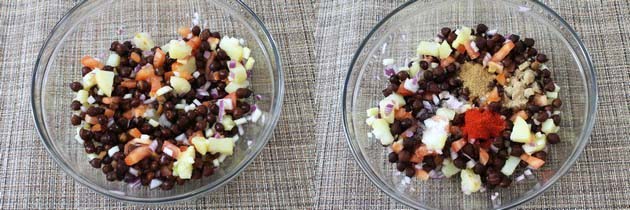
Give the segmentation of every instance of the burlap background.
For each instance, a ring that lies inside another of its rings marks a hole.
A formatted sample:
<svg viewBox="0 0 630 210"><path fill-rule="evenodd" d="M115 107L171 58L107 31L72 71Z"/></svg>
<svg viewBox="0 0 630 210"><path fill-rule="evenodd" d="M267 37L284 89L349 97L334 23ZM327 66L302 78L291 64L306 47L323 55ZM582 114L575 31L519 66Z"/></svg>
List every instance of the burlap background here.
<svg viewBox="0 0 630 210"><path fill-rule="evenodd" d="M275 133L269 144L243 174L224 187L199 199L172 204L148 207L194 209L221 208L308 209L366 209L406 208L381 192L364 176L348 150L342 131L341 116L337 108L339 92L352 55L360 41L380 18L404 1L363 1L267 0L269 1L246 1L264 21L278 43L284 63L286 91L283 113ZM42 146L34 129L29 102L31 73L40 46L56 22L75 2L67 0L44 1L28 0L0 0L0 209L24 209L28 208L51 209L114 209L146 207L114 201L97 194L75 182L55 166ZM630 147L627 143L630 132L630 54L628 47L630 36L630 4L627 0L579 1L557 1L544 1L567 20L581 36L590 52L598 72L600 99L597 122L590 142L581 158L567 175L541 196L521 207L530 209L557 208L600 208L611 209L630 208Z"/></svg>
<svg viewBox="0 0 630 210"><path fill-rule="evenodd" d="M314 155L306 155L308 151L314 151L313 119L314 111L311 100L303 100L312 98L315 64L311 61L315 59L313 44L314 10L311 1L297 0L283 2L261 1L250 1L246 2L264 21L273 35L280 49L284 64L286 89L283 113L274 135L264 150L240 176L215 192L206 194L199 199L176 203L152 206L143 206L120 202L98 194L79 184L59 169L44 149L35 130L30 107L30 79L37 54L46 37L54 25L76 2L66 0L60 1L11 0L13 1L0 1L0 70L0 116L0 209L120 209L149 207L191 209L215 209L232 208L236 209L257 208L269 209L290 208L302 209L312 207L313 196L312 181Z"/></svg>
<svg viewBox="0 0 630 210"><path fill-rule="evenodd" d="M626 158L630 152L630 148L627 144L630 133L630 51L628 47L630 35L630 3L626 0L580 1L543 1L559 13L579 33L590 52L597 70L600 99L598 110L598 118L590 143L581 157L568 174L541 196L521 206L526 209L563 208L600 208L609 209L630 208L630 159ZM360 42L377 22L404 1L377 0L365 1L320 1L315 37L318 67L315 97L320 111L317 115L317 122L318 159L315 180L316 208L328 209L332 208L347 209L373 208L377 209L394 208L406 208L377 189L360 170L345 143L340 111L327 109L332 104L338 104L338 94L353 54Z"/></svg>

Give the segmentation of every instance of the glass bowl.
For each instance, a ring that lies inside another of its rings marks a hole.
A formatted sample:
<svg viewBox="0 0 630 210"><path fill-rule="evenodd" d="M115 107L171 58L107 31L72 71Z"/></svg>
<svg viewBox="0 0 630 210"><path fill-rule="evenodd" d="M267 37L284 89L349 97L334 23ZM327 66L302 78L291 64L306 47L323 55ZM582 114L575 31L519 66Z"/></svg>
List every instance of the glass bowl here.
<svg viewBox="0 0 630 210"><path fill-rule="evenodd" d="M449 0L426 2L410 1L397 8L376 25L363 41L354 56L342 92L341 105L346 135L351 150L363 171L375 185L387 194L402 203L414 208L431 209L466 209L511 208L523 203L542 193L563 176L576 161L586 145L594 123L597 101L597 92L595 71L587 51L575 32L563 19L550 9L538 1L518 0L499 1L491 0L471 0L465 1ZM365 122L367 109L378 105L378 101L383 98L381 91L388 84L387 79L383 74L383 58L394 58L398 65L406 65L411 57L415 55L416 46L422 40L432 40L442 27L475 26L481 22L503 34L511 33L535 39L538 51L547 55L550 59L549 65L556 82L561 88L559 97L563 100L561 129L559 134L563 142L548 147L550 160L541 169L534 172L534 176L513 184L508 188L495 189L466 196L461 192L459 177L448 179L431 179L427 181L413 180L407 185L402 182L404 175L396 171L395 166L387 161L388 151L376 139L367 137L371 129Z"/></svg>
<svg viewBox="0 0 630 210"><path fill-rule="evenodd" d="M82 1L73 8L57 23L40 51L35 67L32 79L32 107L37 129L44 145L52 157L62 169L80 183L104 195L125 201L145 203L154 203L174 201L193 197L218 188L237 176L261 151L272 134L280 114L284 90L283 77L279 54L273 39L261 21L252 10L241 1L192 0L172 2L137 0L129 1ZM81 80L81 57L87 55L102 57L107 54L111 41L122 40L130 40L136 32L149 32L158 46L165 44L169 40L178 38L177 29L182 26L191 26L195 24L199 25L232 37L239 37L245 39L256 60L250 86L256 95L261 95L254 100L264 114L257 123L251 123L245 126L245 134L236 144L235 153L224 161L212 176L188 182L182 186L176 185L172 190L166 191L158 189L151 190L147 187L133 189L123 182L108 182L101 171L90 166L82 145L74 141L75 127L69 122L72 115L70 104L75 95L69 88L68 83Z"/></svg>

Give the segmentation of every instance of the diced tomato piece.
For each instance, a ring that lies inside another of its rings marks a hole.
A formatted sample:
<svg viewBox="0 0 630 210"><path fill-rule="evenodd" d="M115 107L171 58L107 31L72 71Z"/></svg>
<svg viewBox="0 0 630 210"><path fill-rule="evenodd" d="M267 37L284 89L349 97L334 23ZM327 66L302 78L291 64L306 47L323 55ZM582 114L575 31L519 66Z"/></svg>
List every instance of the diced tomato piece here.
<svg viewBox="0 0 630 210"><path fill-rule="evenodd" d="M456 141L454 141L451 145L451 150L455 152L457 152L462 149L464 145L465 146L467 142L464 138L460 139Z"/></svg>
<svg viewBox="0 0 630 210"><path fill-rule="evenodd" d="M493 102L498 102L502 99L501 98L498 92L498 89L496 87L488 94L487 99L488 103Z"/></svg>
<svg viewBox="0 0 630 210"><path fill-rule="evenodd" d="M480 53L475 51L472 47L471 45L471 41L467 41L463 43L463 44L465 48L467 53L471 59L475 59L479 57L480 55Z"/></svg>
<svg viewBox="0 0 630 210"><path fill-rule="evenodd" d="M170 72L165 72L164 75L165 81L170 81L170 79L173 75L174 77L174 72L172 71L168 71Z"/></svg>
<svg viewBox="0 0 630 210"><path fill-rule="evenodd" d="M132 60L137 63L140 63L141 59L140 55L138 53L134 52L132 52L130 56L131 60Z"/></svg>
<svg viewBox="0 0 630 210"><path fill-rule="evenodd" d="M440 66L441 64L441 67L445 68L452 63L454 63L456 61L454 57L450 56L448 56L448 57L442 60Z"/></svg>
<svg viewBox="0 0 630 210"><path fill-rule="evenodd" d="M155 51L154 56L153 65L155 68L159 68L163 66L165 62L166 56L165 58L165 54L160 48L156 48Z"/></svg>
<svg viewBox="0 0 630 210"><path fill-rule="evenodd" d="M102 131L102 126L100 124L96 124L92 126L91 129L92 132L97 132Z"/></svg>
<svg viewBox="0 0 630 210"><path fill-rule="evenodd" d="M138 128L134 128L132 129L131 129L128 131L129 135L130 135L135 138L140 138L142 134Z"/></svg>
<svg viewBox="0 0 630 210"><path fill-rule="evenodd" d="M515 44L511 41L508 40L496 53L492 56L491 61L498 62L502 61L510 52L515 46Z"/></svg>
<svg viewBox="0 0 630 210"><path fill-rule="evenodd" d="M507 83L506 77L504 72L500 73L496 76L496 78L497 82L502 85L505 86Z"/></svg>
<svg viewBox="0 0 630 210"><path fill-rule="evenodd" d="M151 88L151 93L155 93L156 91L162 87L162 86L161 82L162 78L158 76L154 76L150 78Z"/></svg>
<svg viewBox="0 0 630 210"><path fill-rule="evenodd" d="M413 118L412 113L407 111L403 108L399 108L401 109L397 109L393 112L395 112L395 118L396 120L411 119Z"/></svg>
<svg viewBox="0 0 630 210"><path fill-rule="evenodd" d="M543 166L546 163L543 160L529 155L525 153L520 156L521 160L522 160L528 163L531 168L536 169L537 169Z"/></svg>
<svg viewBox="0 0 630 210"><path fill-rule="evenodd" d="M391 147L393 151L393 152L397 153L401 151L402 151L403 147L402 143L399 141L394 142L391 146Z"/></svg>
<svg viewBox="0 0 630 210"><path fill-rule="evenodd" d="M104 113L104 115L108 117L108 118L112 118L113 117L115 113L114 110L110 109L106 109Z"/></svg>
<svg viewBox="0 0 630 210"><path fill-rule="evenodd" d="M404 87L405 86L401 84L397 90L397 93L404 96L412 96L414 93L408 90Z"/></svg>
<svg viewBox="0 0 630 210"><path fill-rule="evenodd" d="M131 151L125 158L124 160L126 165L130 166L135 164L139 162L145 158L151 155L154 152L147 146L140 146Z"/></svg>
<svg viewBox="0 0 630 210"><path fill-rule="evenodd" d="M92 69L97 68L101 69L104 67L103 63L102 63L96 59L91 57L92 56L85 55L81 60L82 65L83 65Z"/></svg>
<svg viewBox="0 0 630 210"><path fill-rule="evenodd" d="M200 46L202 41L198 36L194 36L194 37L190 39L187 43L187 45L188 45L194 50L195 50Z"/></svg>
<svg viewBox="0 0 630 210"><path fill-rule="evenodd" d="M151 65L147 65L147 66L142 67L137 73L135 78L137 81L150 79L151 77L155 76L155 72L153 67Z"/></svg>
<svg viewBox="0 0 630 210"><path fill-rule="evenodd" d="M181 152L180 148L173 144L168 141L164 141L162 148L162 150L165 154L169 155L174 158L177 159L181 153ZM166 152L166 151L170 151L171 152Z"/></svg>
<svg viewBox="0 0 630 210"><path fill-rule="evenodd" d="M479 158L481 164L486 165L488 163L489 159L489 155L485 149L481 148L480 147Z"/></svg>

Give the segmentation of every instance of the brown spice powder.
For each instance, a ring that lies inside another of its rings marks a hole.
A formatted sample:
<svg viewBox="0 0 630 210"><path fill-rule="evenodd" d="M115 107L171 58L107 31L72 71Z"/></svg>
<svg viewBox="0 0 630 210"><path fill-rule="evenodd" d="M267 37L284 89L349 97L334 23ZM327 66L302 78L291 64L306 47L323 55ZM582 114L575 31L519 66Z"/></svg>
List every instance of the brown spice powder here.
<svg viewBox="0 0 630 210"><path fill-rule="evenodd" d="M463 82L463 86L469 89L470 93L470 100L476 97L483 96L489 91L488 86L494 79L494 74L490 73L480 64L475 63L471 62L465 62L461 67L459 72L459 76Z"/></svg>

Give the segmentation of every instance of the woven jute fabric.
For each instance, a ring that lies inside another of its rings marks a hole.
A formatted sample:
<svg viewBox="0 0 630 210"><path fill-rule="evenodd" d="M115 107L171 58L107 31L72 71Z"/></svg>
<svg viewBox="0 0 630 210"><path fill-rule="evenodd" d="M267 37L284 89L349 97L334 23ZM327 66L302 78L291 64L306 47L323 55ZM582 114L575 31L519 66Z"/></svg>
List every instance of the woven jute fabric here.
<svg viewBox="0 0 630 210"><path fill-rule="evenodd" d="M600 93L597 121L589 143L584 152L572 169L557 183L536 199L519 206L524 209L617 209L630 208L630 159L626 158L630 150L627 139L630 135L630 52L628 48L630 33L630 5L627 0L583 1L558 1L543 1L558 13L578 32L592 56L597 72L597 83ZM359 0L355 1L320 1L315 35L318 70L316 74L315 98L318 103L316 123L316 132L318 155L315 176L315 207L321 209L394 209L407 208L389 197L374 186L362 172L345 143L340 110L328 108L339 103L339 90L343 88L344 78L351 62L353 54L362 40L379 20L406 1Z"/></svg>
<svg viewBox="0 0 630 210"><path fill-rule="evenodd" d="M311 94L314 81L314 44L313 34L315 17L313 4L307 0L273 1L245 1L267 26L278 45L283 62L286 88L283 110L274 134L258 157L237 178L215 191L203 195L196 199L173 203L145 206L118 201L99 194L80 184L64 173L49 156L36 133L30 107L30 88L32 71L40 48L57 21L79 1L58 1L11 0L0 2L0 77L0 141L0 209L142 209L146 208L173 209L249 209L253 208L268 209L302 209L311 208L314 194L312 188L314 156L308 152L315 150L313 130L314 111ZM187 1L164 1L165 5L174 9Z"/></svg>

